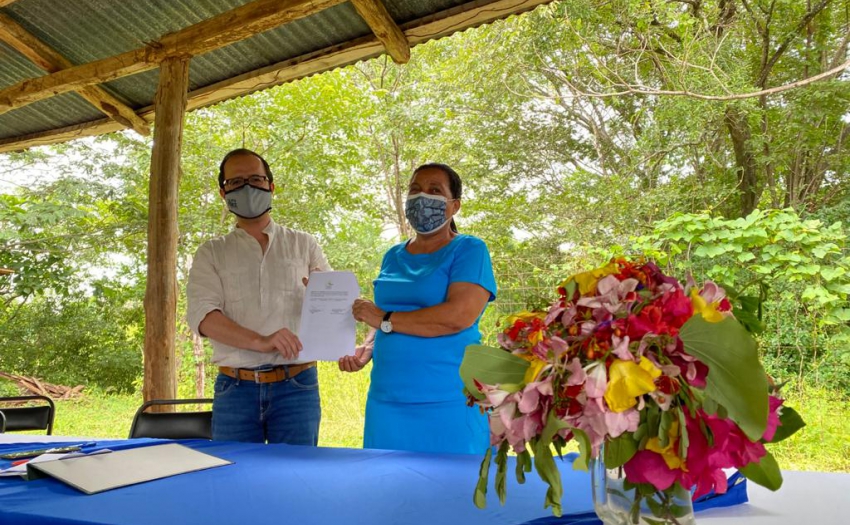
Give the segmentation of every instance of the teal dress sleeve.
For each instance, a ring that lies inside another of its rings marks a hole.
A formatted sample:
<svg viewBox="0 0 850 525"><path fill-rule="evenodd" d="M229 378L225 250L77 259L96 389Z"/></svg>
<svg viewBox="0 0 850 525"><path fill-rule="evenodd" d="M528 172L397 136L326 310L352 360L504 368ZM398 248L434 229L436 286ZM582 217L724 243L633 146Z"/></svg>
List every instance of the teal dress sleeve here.
<svg viewBox="0 0 850 525"><path fill-rule="evenodd" d="M483 240L470 236L463 236L462 245L457 248L455 257L450 270L450 283L465 282L479 285L490 293L489 303L496 299L497 287L494 275L489 251Z"/></svg>

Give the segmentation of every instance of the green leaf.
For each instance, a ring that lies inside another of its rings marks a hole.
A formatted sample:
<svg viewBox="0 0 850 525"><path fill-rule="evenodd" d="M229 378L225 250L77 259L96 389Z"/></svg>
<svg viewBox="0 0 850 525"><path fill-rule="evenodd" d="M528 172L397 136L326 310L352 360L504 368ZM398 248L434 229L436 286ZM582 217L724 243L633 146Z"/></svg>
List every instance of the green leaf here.
<svg viewBox="0 0 850 525"><path fill-rule="evenodd" d="M571 431L579 445L579 455L573 463L573 469L575 470L588 471L588 463L590 458L591 446L590 439L584 431L576 428L572 428Z"/></svg>
<svg viewBox="0 0 850 525"><path fill-rule="evenodd" d="M480 345L468 345L466 349L460 368L460 375L468 392L477 399L484 399L484 396L475 385L475 380L487 385L506 384L522 385L526 369L530 366L528 362L502 349Z"/></svg>
<svg viewBox="0 0 850 525"><path fill-rule="evenodd" d="M728 245L711 245L705 244L697 247L694 252L694 255L698 257L703 257L713 258L724 254L731 247Z"/></svg>
<svg viewBox="0 0 850 525"><path fill-rule="evenodd" d="M670 438L669 433L670 428L673 420L670 411L663 411L661 414L661 420L660 424L658 428L657 437L659 438L661 447L667 447L669 443Z"/></svg>
<svg viewBox="0 0 850 525"><path fill-rule="evenodd" d="M554 436L561 429L566 428L570 425L557 417L554 410L549 412L547 422L540 435L540 440L545 441L547 445L552 443Z"/></svg>
<svg viewBox="0 0 850 525"><path fill-rule="evenodd" d="M806 424L800 415L795 410L790 407L783 406L781 407L779 416L780 424L777 428L775 434L769 443L777 443L789 437L805 426Z"/></svg>
<svg viewBox="0 0 850 525"><path fill-rule="evenodd" d="M656 516L660 518L664 517L666 513L663 505L659 502L655 500L654 495L648 495L645 499L646 502L654 516Z"/></svg>
<svg viewBox="0 0 850 525"><path fill-rule="evenodd" d="M623 465L631 459L637 451L637 443L632 433L626 432L615 438L605 442L603 449L604 455L604 461L606 468L617 468Z"/></svg>
<svg viewBox="0 0 850 525"><path fill-rule="evenodd" d="M821 276L827 281L831 281L846 274L845 268L841 267L831 268L833 267L826 267L821 270Z"/></svg>
<svg viewBox="0 0 850 525"><path fill-rule="evenodd" d="M531 471L531 456L527 448L522 452L516 454L516 476L518 483L523 484L525 483L525 473Z"/></svg>
<svg viewBox="0 0 850 525"><path fill-rule="evenodd" d="M492 447L488 447L487 451L482 461L479 472L479 478L474 493L473 500L476 507L483 509L486 507L486 496L492 452Z"/></svg>
<svg viewBox="0 0 850 525"><path fill-rule="evenodd" d="M764 433L767 424L768 406L768 387L766 374L759 360L755 341L743 327L732 318L728 317L717 323L706 322L701 315L695 315L689 319L681 329L680 334L686 352L702 361L709 369L707 379L706 394L714 399L727 410L729 416L744 432L753 441L759 440Z"/></svg>
<svg viewBox="0 0 850 525"><path fill-rule="evenodd" d="M563 494L560 473L554 460L550 446L542 440L537 440L534 447L534 463L536 471L541 478L549 487L546 494L544 508L552 507L552 511L554 515L560 517L562 513L561 501Z"/></svg>
<svg viewBox="0 0 850 525"><path fill-rule="evenodd" d="M684 411L678 408L676 411L678 417L680 433L679 448L679 457L686 458L689 445L689 436Z"/></svg>
<svg viewBox="0 0 850 525"><path fill-rule="evenodd" d="M506 498L506 482L507 460L507 456L509 445L507 440L500 445L496 458L497 470L495 480L495 488L501 504L504 505Z"/></svg>
<svg viewBox="0 0 850 525"><path fill-rule="evenodd" d="M779 467L775 459L769 451L764 455L759 462L751 463L740 469L740 472L748 479L760 485L773 491L778 490L781 486L783 481Z"/></svg>

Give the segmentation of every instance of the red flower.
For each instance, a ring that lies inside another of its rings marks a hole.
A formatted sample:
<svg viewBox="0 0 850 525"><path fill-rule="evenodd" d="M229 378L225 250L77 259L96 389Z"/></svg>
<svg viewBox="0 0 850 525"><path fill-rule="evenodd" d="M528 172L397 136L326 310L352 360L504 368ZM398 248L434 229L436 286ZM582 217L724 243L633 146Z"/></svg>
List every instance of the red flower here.
<svg viewBox="0 0 850 525"><path fill-rule="evenodd" d="M680 385L678 381L666 375L662 375L656 378L654 382L659 391L667 395L673 395L677 393L680 389Z"/></svg>
<svg viewBox="0 0 850 525"><path fill-rule="evenodd" d="M508 336L512 341L516 341L521 331L528 326L523 320L517 319L508 332Z"/></svg>

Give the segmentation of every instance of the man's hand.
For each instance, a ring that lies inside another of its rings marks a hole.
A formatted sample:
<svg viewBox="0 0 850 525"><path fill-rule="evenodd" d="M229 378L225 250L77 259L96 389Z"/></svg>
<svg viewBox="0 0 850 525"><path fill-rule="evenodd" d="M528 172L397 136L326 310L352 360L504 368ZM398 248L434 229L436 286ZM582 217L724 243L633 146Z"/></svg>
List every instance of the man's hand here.
<svg viewBox="0 0 850 525"><path fill-rule="evenodd" d="M276 352L288 359L295 359L303 348L301 343L296 335L286 328L282 328L274 333L261 337L257 350L268 353Z"/></svg>
<svg viewBox="0 0 850 525"><path fill-rule="evenodd" d="M373 344L371 343L365 343L355 347L355 354L341 357L338 362L340 370L346 372L356 372L362 369L372 358Z"/></svg>
<svg viewBox="0 0 850 525"><path fill-rule="evenodd" d="M355 320L365 323L371 327L377 329L380 325L383 319L385 312L376 306L372 301L361 299L355 299L353 304L352 311Z"/></svg>

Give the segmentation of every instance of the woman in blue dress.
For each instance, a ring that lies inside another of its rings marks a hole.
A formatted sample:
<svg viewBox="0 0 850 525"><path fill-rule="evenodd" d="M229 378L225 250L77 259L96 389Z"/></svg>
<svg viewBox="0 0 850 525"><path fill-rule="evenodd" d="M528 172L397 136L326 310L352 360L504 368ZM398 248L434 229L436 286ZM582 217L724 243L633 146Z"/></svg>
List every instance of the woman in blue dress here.
<svg viewBox="0 0 850 525"><path fill-rule="evenodd" d="M478 408L467 406L459 370L466 346L480 342L479 320L488 303L496 298L496 285L487 245L479 238L458 233L453 217L461 207L462 182L456 172L444 164L426 164L414 170L405 206L406 217L416 234L415 238L394 246L384 256L379 276L374 282L374 302L358 298L353 307L354 318L372 327L366 344L357 348L355 354L341 358L338 366L344 371L357 371L374 359L366 408L364 447L432 452L480 454L490 445L487 418Z"/></svg>

